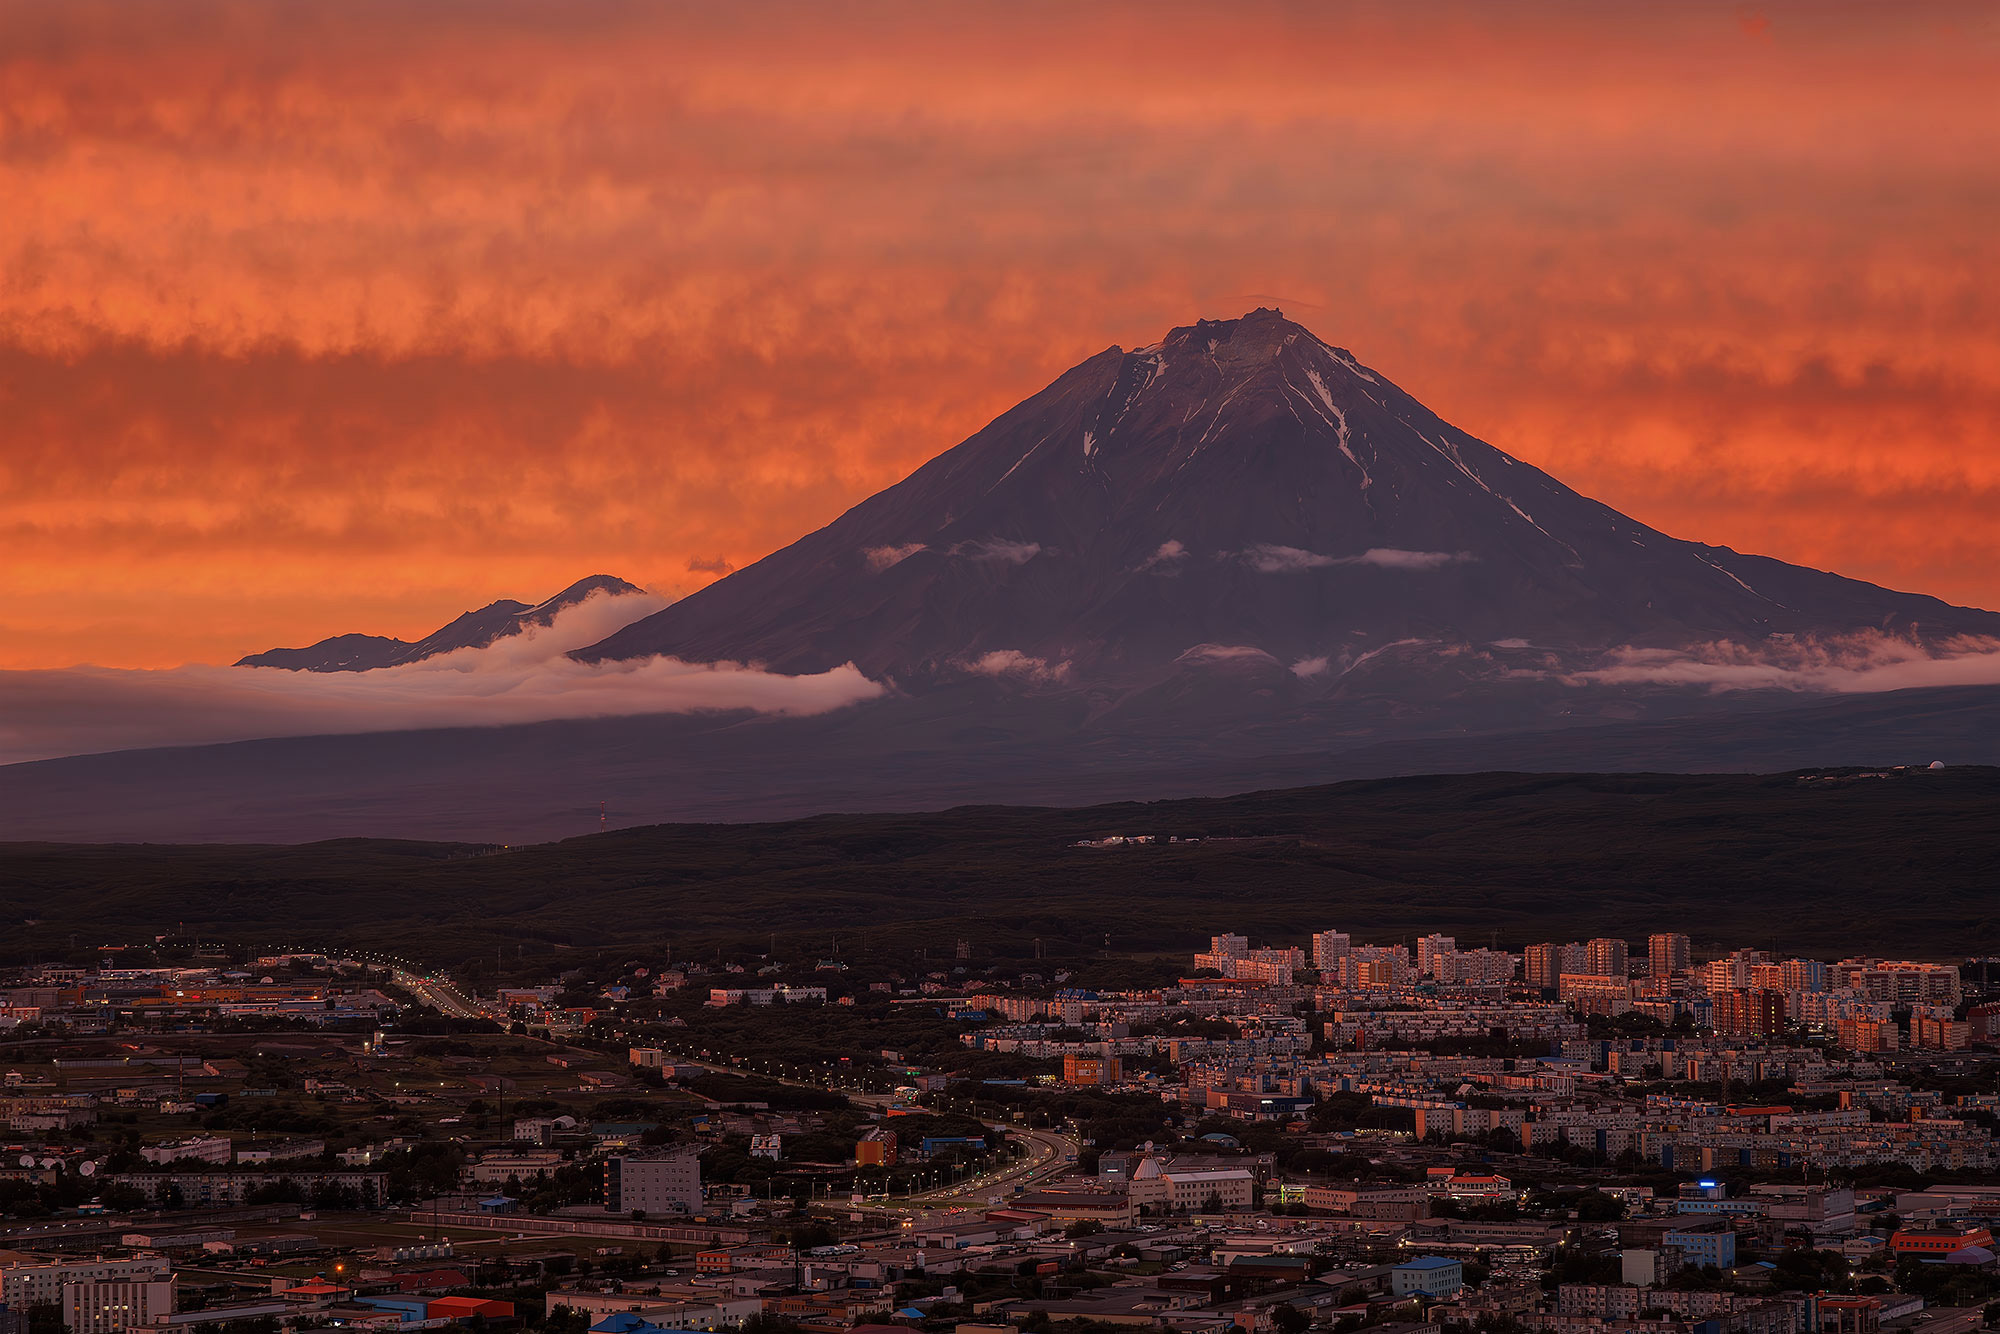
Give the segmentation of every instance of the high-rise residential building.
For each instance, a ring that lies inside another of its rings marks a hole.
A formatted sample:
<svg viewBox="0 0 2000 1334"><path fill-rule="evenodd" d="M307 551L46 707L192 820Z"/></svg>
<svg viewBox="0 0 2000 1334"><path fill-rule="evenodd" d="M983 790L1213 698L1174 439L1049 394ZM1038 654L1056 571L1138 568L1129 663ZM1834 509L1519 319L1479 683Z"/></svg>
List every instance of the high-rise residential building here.
<svg viewBox="0 0 2000 1334"><path fill-rule="evenodd" d="M1226 977L1259 984L1291 985L1295 970L1304 967L1305 953L1297 947L1262 948L1252 949L1237 943L1243 941L1243 937L1216 937L1211 944L1225 947L1192 956L1196 970L1212 970Z"/></svg>
<svg viewBox="0 0 2000 1334"><path fill-rule="evenodd" d="M1783 1031L1785 1020L1784 997L1779 991L1761 988L1748 988L1712 993L1712 1028L1719 1034L1738 1036L1771 1036Z"/></svg>
<svg viewBox="0 0 2000 1334"><path fill-rule="evenodd" d="M1582 973L1563 975L1558 982L1559 998L1572 1009L1581 1014L1617 1015L1625 1013L1632 1008L1633 983L1627 978L1612 974Z"/></svg>
<svg viewBox="0 0 2000 1334"><path fill-rule="evenodd" d="M1504 985L1512 981L1515 971L1515 960L1508 952L1485 949L1464 950L1437 954L1433 960L1434 975L1441 983L1455 984Z"/></svg>
<svg viewBox="0 0 2000 1334"><path fill-rule="evenodd" d="M1704 964L1700 971L1707 991L1712 994L1749 988L1753 983L1753 968L1765 957L1754 949L1740 949Z"/></svg>
<svg viewBox="0 0 2000 1334"><path fill-rule="evenodd" d="M1456 947L1455 938L1439 934L1432 934L1419 939L1417 947L1417 967L1420 974L1426 976L1436 976L1436 959L1438 955L1455 951Z"/></svg>
<svg viewBox="0 0 2000 1334"><path fill-rule="evenodd" d="M1547 990L1556 988L1562 971L1561 946L1553 943L1527 945L1523 958L1523 978L1526 985Z"/></svg>
<svg viewBox="0 0 2000 1334"><path fill-rule="evenodd" d="M1383 988L1407 985L1411 979L1410 966L1406 957L1382 956L1355 960L1353 985L1364 988Z"/></svg>
<svg viewBox="0 0 2000 1334"><path fill-rule="evenodd" d="M1827 966L1821 960L1795 959L1785 962L1781 967L1781 983L1784 990L1791 992L1819 993L1828 990Z"/></svg>
<svg viewBox="0 0 2000 1334"><path fill-rule="evenodd" d="M1938 1050L1958 1050L1968 1047L1973 1039L1970 1022L1956 1019L1954 1009L1948 1006L1917 1006L1912 1011L1910 1023L1911 1047Z"/></svg>
<svg viewBox="0 0 2000 1334"><path fill-rule="evenodd" d="M1329 980L1346 987L1386 987L1406 985L1414 980L1409 953L1401 946L1380 947L1360 945L1335 961L1337 967L1327 975Z"/></svg>
<svg viewBox="0 0 2000 1334"><path fill-rule="evenodd" d="M1690 992L1688 975L1653 975L1649 972L1647 976L1636 981L1636 995L1661 1000L1687 997Z"/></svg>
<svg viewBox="0 0 2000 1334"><path fill-rule="evenodd" d="M1958 966L1902 961L1886 961L1874 959L1847 959L1835 964L1829 971L1830 985L1864 993L1871 999L1888 1001L1897 1004L1957 1004L1963 994Z"/></svg>
<svg viewBox="0 0 2000 1334"><path fill-rule="evenodd" d="M1322 972L1332 971L1337 965L1336 961L1351 950L1351 940L1348 933L1332 930L1316 933L1312 938L1312 955L1314 968Z"/></svg>
<svg viewBox="0 0 2000 1334"><path fill-rule="evenodd" d="M1300 952L1296 950L1259 949L1229 961L1233 966L1226 970L1227 975L1242 981L1267 985L1290 986L1294 979L1294 970L1298 965Z"/></svg>
<svg viewBox="0 0 2000 1334"><path fill-rule="evenodd" d="M1232 934L1212 936L1208 953L1215 955L1234 957L1242 955L1248 951L1250 945L1246 936Z"/></svg>
<svg viewBox="0 0 2000 1334"><path fill-rule="evenodd" d="M1586 972L1600 976L1624 977L1629 974L1629 958L1627 942L1621 939L1607 938L1596 938L1587 942Z"/></svg>
<svg viewBox="0 0 2000 1334"><path fill-rule="evenodd" d="M1649 974L1656 978L1669 977L1687 972L1691 961L1691 945L1688 935L1676 933L1656 933L1648 937Z"/></svg>
<svg viewBox="0 0 2000 1334"><path fill-rule="evenodd" d="M1583 942L1570 942L1559 947L1559 972L1563 974L1582 974L1590 971L1588 960L1589 954L1587 945Z"/></svg>
<svg viewBox="0 0 2000 1334"><path fill-rule="evenodd" d="M1837 1019L1834 1024L1836 1040L1840 1046L1852 1052L1863 1053L1893 1051L1901 1046L1901 1032L1893 1019L1854 1017Z"/></svg>

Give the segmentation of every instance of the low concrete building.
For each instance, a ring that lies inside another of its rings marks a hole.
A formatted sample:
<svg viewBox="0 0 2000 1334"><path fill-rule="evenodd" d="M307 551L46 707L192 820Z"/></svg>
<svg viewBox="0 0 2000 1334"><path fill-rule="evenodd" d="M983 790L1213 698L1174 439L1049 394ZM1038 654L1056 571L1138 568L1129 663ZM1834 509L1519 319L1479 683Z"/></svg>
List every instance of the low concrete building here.
<svg viewBox="0 0 2000 1334"><path fill-rule="evenodd" d="M1464 1285L1462 1262L1439 1256L1425 1256L1395 1266L1392 1270L1392 1294L1398 1297L1413 1296L1442 1300L1455 1296Z"/></svg>

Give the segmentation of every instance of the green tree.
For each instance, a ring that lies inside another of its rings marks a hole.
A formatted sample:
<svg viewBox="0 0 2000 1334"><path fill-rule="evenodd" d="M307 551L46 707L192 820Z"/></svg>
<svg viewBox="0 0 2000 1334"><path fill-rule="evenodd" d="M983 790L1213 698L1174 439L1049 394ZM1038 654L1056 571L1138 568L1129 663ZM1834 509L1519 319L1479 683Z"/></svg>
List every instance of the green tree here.
<svg viewBox="0 0 2000 1334"><path fill-rule="evenodd" d="M1272 1309L1270 1313L1273 1325L1278 1334L1302 1334L1312 1323L1311 1316L1304 1310L1289 1303L1281 1303Z"/></svg>
<svg viewBox="0 0 2000 1334"><path fill-rule="evenodd" d="M1576 1201L1577 1217L1580 1222L1607 1222L1621 1220L1626 1214L1625 1200L1594 1189L1581 1194Z"/></svg>

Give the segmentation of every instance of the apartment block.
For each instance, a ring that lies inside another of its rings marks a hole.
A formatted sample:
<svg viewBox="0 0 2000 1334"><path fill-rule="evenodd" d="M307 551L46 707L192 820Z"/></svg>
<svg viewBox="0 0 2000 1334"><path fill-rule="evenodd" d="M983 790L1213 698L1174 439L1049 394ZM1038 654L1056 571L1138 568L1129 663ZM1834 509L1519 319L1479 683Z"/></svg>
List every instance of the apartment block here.
<svg viewBox="0 0 2000 1334"><path fill-rule="evenodd" d="M1648 936L1648 955L1649 975L1655 978L1665 978L1687 973L1691 962L1691 943L1688 935L1677 933L1659 933Z"/></svg>
<svg viewBox="0 0 2000 1334"><path fill-rule="evenodd" d="M152 1324L158 1316L173 1314L175 1285L170 1275L156 1278L98 1280L65 1284L63 1291L64 1322L71 1334L122 1334L128 1327Z"/></svg>
<svg viewBox="0 0 2000 1334"><path fill-rule="evenodd" d="M698 1213L703 1203L698 1147L685 1145L643 1155L619 1155L608 1158L604 1165L605 1211L616 1214L643 1212L649 1216Z"/></svg>
<svg viewBox="0 0 2000 1334"><path fill-rule="evenodd" d="M1610 977L1626 977L1630 972L1628 943L1622 939L1608 938L1596 938L1587 942L1585 972Z"/></svg>

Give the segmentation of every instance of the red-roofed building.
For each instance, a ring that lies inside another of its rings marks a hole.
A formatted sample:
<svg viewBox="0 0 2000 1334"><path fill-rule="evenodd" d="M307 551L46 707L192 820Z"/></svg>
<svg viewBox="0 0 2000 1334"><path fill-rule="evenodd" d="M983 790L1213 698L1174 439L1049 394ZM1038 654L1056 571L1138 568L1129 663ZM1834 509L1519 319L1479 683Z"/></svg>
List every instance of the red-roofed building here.
<svg viewBox="0 0 2000 1334"><path fill-rule="evenodd" d="M350 1295L350 1288L330 1282L320 1275L314 1278L289 1284L281 1288L274 1282L274 1294L289 1303L313 1309L322 1308L344 1300Z"/></svg>
<svg viewBox="0 0 2000 1334"><path fill-rule="evenodd" d="M1893 1234L1889 1244L1890 1250L1899 1257L1909 1255L1924 1258L1940 1259L1968 1247L1992 1248L1995 1242L1991 1231L1983 1226L1963 1229L1948 1228L1903 1228Z"/></svg>
<svg viewBox="0 0 2000 1334"><path fill-rule="evenodd" d="M1881 1302L1877 1298L1852 1296L1822 1296L1817 1300L1820 1334L1874 1334L1880 1327Z"/></svg>
<svg viewBox="0 0 2000 1334"><path fill-rule="evenodd" d="M490 1319L511 1318L515 1312L514 1303L477 1297L449 1296L434 1299L426 1305L427 1319L463 1320L476 1315Z"/></svg>
<svg viewBox="0 0 2000 1334"><path fill-rule="evenodd" d="M1464 1200L1502 1201L1513 1200L1517 1194L1508 1178L1492 1173L1455 1173L1434 1184L1435 1189L1450 1198Z"/></svg>

